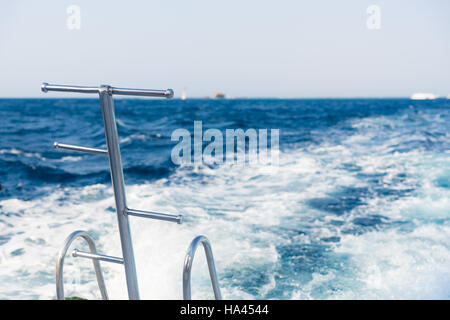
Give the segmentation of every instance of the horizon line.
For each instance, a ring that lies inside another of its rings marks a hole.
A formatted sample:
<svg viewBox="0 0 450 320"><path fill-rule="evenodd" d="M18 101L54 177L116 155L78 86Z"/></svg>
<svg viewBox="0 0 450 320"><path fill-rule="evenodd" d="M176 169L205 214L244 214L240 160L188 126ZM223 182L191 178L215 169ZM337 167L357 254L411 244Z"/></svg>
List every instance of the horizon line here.
<svg viewBox="0 0 450 320"><path fill-rule="evenodd" d="M206 96L193 97L184 99L180 97L174 97L167 100L179 100L183 101L188 100L213 100L217 101L224 100L261 100L265 99L270 100L270 99L277 100L284 100L329 99L408 99L416 101L437 100L450 100L450 95L448 96L442 95L444 96L438 96L434 99L411 99L411 96L326 96L322 97L316 96L292 97L279 97L269 96L251 97L239 96L233 97L217 98ZM41 96L17 97L18 96L6 97L0 97L0 99L96 99L95 94L90 97L84 95L82 96L75 93L74 97L60 96L47 96L49 95ZM115 97L115 99L126 100L150 100L145 98L132 97L134 98L126 97ZM160 99L149 99L152 100L162 100Z"/></svg>

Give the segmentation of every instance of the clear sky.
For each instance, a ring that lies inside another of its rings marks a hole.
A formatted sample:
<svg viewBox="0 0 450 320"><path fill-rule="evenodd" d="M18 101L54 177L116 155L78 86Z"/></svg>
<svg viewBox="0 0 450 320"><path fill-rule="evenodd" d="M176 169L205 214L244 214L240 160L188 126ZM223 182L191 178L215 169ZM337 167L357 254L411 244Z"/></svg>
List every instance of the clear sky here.
<svg viewBox="0 0 450 320"><path fill-rule="evenodd" d="M40 82L86 85L110 84L114 86L162 89L173 88L178 97L185 86L189 97L211 96L215 91L222 91L232 97L364 97L409 96L414 92L430 92L446 96L450 93L450 1L446 0L330 0L326 1L248 0L207 1L189 0L116 1L48 0L33 1L0 0L0 97L54 97L58 94L40 94ZM365 11L371 4L380 7L380 29L368 29L367 20L371 15ZM67 24L69 5L77 5L80 9L80 29L68 29Z"/></svg>

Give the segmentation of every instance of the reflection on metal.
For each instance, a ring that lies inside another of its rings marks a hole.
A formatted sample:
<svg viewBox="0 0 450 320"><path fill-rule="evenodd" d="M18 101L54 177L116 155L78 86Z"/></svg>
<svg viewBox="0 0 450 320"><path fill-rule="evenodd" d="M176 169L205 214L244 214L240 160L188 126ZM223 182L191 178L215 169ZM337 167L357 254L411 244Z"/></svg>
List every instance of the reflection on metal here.
<svg viewBox="0 0 450 320"><path fill-rule="evenodd" d="M96 154L108 155L108 151L106 150L99 149L95 148L82 147L78 146L64 144L56 142L54 142L54 148L57 149L63 149L70 150L74 151L81 152Z"/></svg>
<svg viewBox="0 0 450 320"><path fill-rule="evenodd" d="M72 251L72 256L75 257L81 257L96 260L108 262L120 264L124 263L122 258L121 258L99 254L88 252L81 251L77 249L74 249L73 253Z"/></svg>
<svg viewBox="0 0 450 320"><path fill-rule="evenodd" d="M155 97L172 98L174 93L172 89L161 90L141 89L137 89L117 88L109 86L93 87L81 86L61 85L57 85L53 84L43 83L41 87L42 92L54 91L61 92L83 93L94 94L99 94L102 87L106 87L108 91L107 94L139 96Z"/></svg>
<svg viewBox="0 0 450 320"><path fill-rule="evenodd" d="M91 254L97 254L95 244L92 238L84 231L76 231L68 236L63 247L59 252L56 267L56 282L57 300L64 300L64 292L63 275L64 259L67 252L72 242L78 238L83 238L88 244ZM101 294L103 300L107 300L108 298L107 292L104 281L99 262L98 260L93 260L93 263L96 275L97 281Z"/></svg>
<svg viewBox="0 0 450 320"><path fill-rule="evenodd" d="M221 300L222 298L217 277L215 266L214 259L212 251L211 246L208 240L205 236L200 235L195 238L191 243L189 247L185 258L183 272L183 300L191 300L191 274L192 266L195 254L197 248L200 243L203 245L207 261L210 276L215 297L216 300Z"/></svg>
<svg viewBox="0 0 450 320"><path fill-rule="evenodd" d="M115 200L119 231L124 262L126 279L129 298L132 300L139 300L139 295L137 277L132 242L129 225L128 217L125 211L127 207L124 181L119 142L115 117L112 94L110 93L111 87L107 86L101 86L99 90L105 133L106 141L109 157L110 171Z"/></svg>
<svg viewBox="0 0 450 320"><path fill-rule="evenodd" d="M147 211L130 209L126 209L126 213L129 215L160 220L174 222L181 224L183 219L182 220L182 215L175 215L160 213Z"/></svg>

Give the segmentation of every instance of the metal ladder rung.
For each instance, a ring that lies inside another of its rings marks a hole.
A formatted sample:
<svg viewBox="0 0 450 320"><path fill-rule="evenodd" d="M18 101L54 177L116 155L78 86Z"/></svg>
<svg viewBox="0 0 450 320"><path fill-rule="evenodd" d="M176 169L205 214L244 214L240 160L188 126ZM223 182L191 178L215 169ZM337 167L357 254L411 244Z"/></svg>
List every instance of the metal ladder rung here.
<svg viewBox="0 0 450 320"><path fill-rule="evenodd" d="M71 256L76 257L88 258L90 259L108 262L120 264L123 264L124 262L122 258L105 255L96 253L81 251L77 249L74 249Z"/></svg>
<svg viewBox="0 0 450 320"><path fill-rule="evenodd" d="M181 215L175 215L160 213L148 211L139 210L131 209L126 209L126 213L129 215L141 217L154 219L167 221L171 222L175 222L179 224L181 224L183 220L183 216Z"/></svg>
<svg viewBox="0 0 450 320"><path fill-rule="evenodd" d="M161 90L149 89L140 89L122 88L112 87L108 86L108 90L107 93L111 95L126 95L137 96L160 97L169 99L173 98L174 94L172 89ZM97 87L81 86L65 85L61 85L49 84L44 82L41 87L41 91L45 93L49 91L67 92L96 94L100 93L101 88Z"/></svg>
<svg viewBox="0 0 450 320"><path fill-rule="evenodd" d="M63 149L75 151L80 152L90 153L95 154L108 155L108 151L106 150L94 148L84 147L72 145L64 144L56 142L54 142L54 148L57 149Z"/></svg>

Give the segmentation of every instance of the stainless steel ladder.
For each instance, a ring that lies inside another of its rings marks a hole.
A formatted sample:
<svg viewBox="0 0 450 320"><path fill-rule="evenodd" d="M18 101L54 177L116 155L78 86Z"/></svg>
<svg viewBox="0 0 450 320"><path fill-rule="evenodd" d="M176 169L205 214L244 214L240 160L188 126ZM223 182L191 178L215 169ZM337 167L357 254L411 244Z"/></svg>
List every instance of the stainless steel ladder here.
<svg viewBox="0 0 450 320"><path fill-rule="evenodd" d="M76 231L69 235L63 247L59 253L56 268L57 299L64 299L63 278L63 272L64 258L70 246L75 239L81 237L88 243L90 252L79 251L75 249L72 254L75 257L80 257L92 259L100 291L103 299L108 299L107 293L99 262L101 261L122 264L125 268L126 280L129 299L134 300L139 299L139 293L133 249L128 216L134 216L167 221L171 222L182 223L182 215L175 215L141 210L131 209L127 206L122 164L114 108L113 95L137 96L171 98L173 97L173 89L158 90L118 88L107 85L96 87L58 85L43 83L40 89L44 92L52 91L94 94L99 95L103 119L107 149L105 150L94 148L76 146L54 142L54 148L108 156L112 183L114 193L123 258L109 256L97 253L94 241L85 231ZM190 271L196 248L199 242L203 243L207 257L210 274L216 299L221 299L211 248L208 240L201 235L193 240L186 256L183 272L183 291L185 299L190 299ZM185 295L186 284L189 289L189 294ZM185 274L189 276L185 281Z"/></svg>

